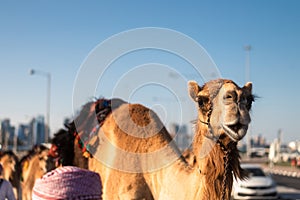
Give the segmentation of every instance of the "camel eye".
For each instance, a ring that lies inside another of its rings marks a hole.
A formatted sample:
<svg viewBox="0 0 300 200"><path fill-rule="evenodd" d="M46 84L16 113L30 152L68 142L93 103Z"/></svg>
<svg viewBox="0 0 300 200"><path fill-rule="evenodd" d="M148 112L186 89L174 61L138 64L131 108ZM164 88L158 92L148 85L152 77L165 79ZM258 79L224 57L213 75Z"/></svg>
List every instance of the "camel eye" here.
<svg viewBox="0 0 300 200"><path fill-rule="evenodd" d="M233 99L232 95L230 94L229 94L225 96L225 99Z"/></svg>
<svg viewBox="0 0 300 200"><path fill-rule="evenodd" d="M224 95L224 100L231 101L235 101L236 99L236 95L237 97L236 93L232 92L229 92Z"/></svg>
<svg viewBox="0 0 300 200"><path fill-rule="evenodd" d="M202 96L198 96L197 99L198 104L199 108L203 108L202 107L206 105L204 104L207 104L209 100L207 97Z"/></svg>
<svg viewBox="0 0 300 200"><path fill-rule="evenodd" d="M202 98L198 98L198 106L201 107L204 105L203 99Z"/></svg>
<svg viewBox="0 0 300 200"><path fill-rule="evenodd" d="M44 157L39 157L40 162L41 161L44 160Z"/></svg>

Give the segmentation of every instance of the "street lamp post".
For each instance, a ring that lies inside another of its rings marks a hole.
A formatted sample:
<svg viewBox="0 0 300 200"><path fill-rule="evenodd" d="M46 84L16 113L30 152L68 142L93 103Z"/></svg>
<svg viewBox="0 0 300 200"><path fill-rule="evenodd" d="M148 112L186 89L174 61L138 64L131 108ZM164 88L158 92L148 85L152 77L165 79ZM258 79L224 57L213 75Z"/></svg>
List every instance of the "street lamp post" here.
<svg viewBox="0 0 300 200"><path fill-rule="evenodd" d="M245 80L246 82L250 81L250 50L253 48L249 45L246 45L244 48L245 52L246 50L246 54L245 71ZM247 147L246 145L247 149L247 157L249 158L251 155L250 150L251 152L251 125L249 125L249 128L247 136Z"/></svg>
<svg viewBox="0 0 300 200"><path fill-rule="evenodd" d="M47 81L47 89L46 106L46 118L45 135L45 140L46 144L48 142L50 126L50 99L51 81L51 74L49 72L39 71L41 70L30 69L29 74L32 75L40 75L46 77Z"/></svg>
<svg viewBox="0 0 300 200"><path fill-rule="evenodd" d="M244 49L246 52L246 56L245 71L245 76L246 82L250 81L250 52L252 48L251 45L246 45L244 48Z"/></svg>

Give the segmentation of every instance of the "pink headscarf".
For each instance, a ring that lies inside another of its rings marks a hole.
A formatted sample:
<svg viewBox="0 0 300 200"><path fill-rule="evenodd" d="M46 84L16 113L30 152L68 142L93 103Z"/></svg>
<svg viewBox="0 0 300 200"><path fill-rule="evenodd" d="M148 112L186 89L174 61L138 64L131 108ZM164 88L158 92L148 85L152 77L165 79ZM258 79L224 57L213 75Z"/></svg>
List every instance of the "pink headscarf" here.
<svg viewBox="0 0 300 200"><path fill-rule="evenodd" d="M99 174L91 171L82 169L77 167L69 166L64 166L66 167L61 167L47 173L41 179L37 179L34 186L32 194L32 200L42 200L73 199L83 200L84 199L102 199L102 186Z"/></svg>

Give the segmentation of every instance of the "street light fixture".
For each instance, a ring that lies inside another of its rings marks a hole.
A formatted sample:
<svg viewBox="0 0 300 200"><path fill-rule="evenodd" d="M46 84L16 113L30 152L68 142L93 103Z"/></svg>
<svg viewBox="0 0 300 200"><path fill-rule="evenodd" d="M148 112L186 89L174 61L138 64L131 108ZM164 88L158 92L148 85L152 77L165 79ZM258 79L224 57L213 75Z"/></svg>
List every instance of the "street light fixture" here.
<svg viewBox="0 0 300 200"><path fill-rule="evenodd" d="M46 107L46 118L45 135L45 140L46 144L48 142L50 126L50 99L51 81L51 74L49 72L39 71L41 70L30 69L29 74L32 75L38 75L46 77L47 81L47 90Z"/></svg>

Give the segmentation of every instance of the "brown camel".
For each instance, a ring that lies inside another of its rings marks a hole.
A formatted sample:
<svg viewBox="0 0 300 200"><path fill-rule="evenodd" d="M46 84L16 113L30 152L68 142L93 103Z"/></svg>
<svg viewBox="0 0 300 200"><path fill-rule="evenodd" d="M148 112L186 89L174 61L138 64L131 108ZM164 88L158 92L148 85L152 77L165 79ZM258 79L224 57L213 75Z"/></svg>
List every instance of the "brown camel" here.
<svg viewBox="0 0 300 200"><path fill-rule="evenodd" d="M3 178L11 182L16 199L17 199L18 195L19 185L19 176L18 157L11 151L5 151L0 153L0 162L3 167Z"/></svg>
<svg viewBox="0 0 300 200"><path fill-rule="evenodd" d="M124 199L153 199L152 194L144 178L142 166L148 166L144 164L138 164L134 165L128 164L122 166L126 168L121 171L118 168L120 163L116 163L116 166L108 167L107 169L107 164L110 165L109 161L113 155L109 151L115 149L107 143L107 138L101 134L97 136L97 129L94 127L99 123L102 125L110 111L107 112L107 107L103 106L104 103L109 101L101 99L94 102L90 102L85 105L76 119L66 126L68 130L60 129L54 136L52 140L52 146L49 154L56 162L56 167L68 165L73 165L92 170L98 172L103 175L102 179L105 192L104 199L115 199L119 198ZM112 99L109 107L113 107L114 110L121 106L123 110L130 106L130 109L134 109L134 112L140 113L135 116L135 121L139 121L138 118L147 113L151 115L152 120L151 124L154 137L163 142L156 144L147 144L147 138L141 139L134 137L130 138L137 141L135 143L142 141L143 149L141 152L155 151L166 146L169 151L176 152L175 156L173 155L162 163L164 164L168 163L168 160L173 159L174 160L179 158L181 154L157 116L150 110L139 104L128 104L121 100L117 99ZM84 142L85 138L94 130L96 136L89 141L90 148L86 149ZM98 155L90 157L88 160L84 155L88 152L88 154L94 154L98 146L101 146L100 154L101 161L98 160ZM133 162L141 162L138 155L133 158ZM162 130L163 137L159 134L155 135L161 128ZM135 130L138 135L144 130ZM168 147L168 144L172 146L172 149ZM184 159L181 156L181 159L184 163ZM97 117L94 117L95 113L97 113ZM128 160L126 161L129 163L132 161ZM108 173L104 173L102 170L106 171ZM140 121L143 123L149 123L147 122ZM116 157L114 160L118 160ZM124 147L128 145L127 143ZM131 180L127 182L126 180Z"/></svg>
<svg viewBox="0 0 300 200"><path fill-rule="evenodd" d="M83 109L80 114L74 121L70 129L82 137L81 147L89 152L92 156L89 160L89 169L98 172L102 178L103 188L103 199L229 199L232 186L233 177L242 178L246 176L244 171L240 168L239 156L236 144L246 133L250 119L249 112L253 100L252 89L252 83L247 83L242 89L230 80L219 79L206 83L202 88L195 82L189 82L189 94L198 105L198 116L192 150L185 156L189 157L188 162L182 157L171 137L155 113L149 109L139 104L130 104L117 99L109 100L112 112L106 112L107 106L102 106L103 98L94 103L88 103L85 107L89 106L89 110ZM97 126L97 119L101 126Z"/></svg>
<svg viewBox="0 0 300 200"><path fill-rule="evenodd" d="M152 192L155 199L229 199L232 187L233 175L238 178L244 179L246 174L240 167L239 155L236 144L239 140L243 138L247 131L248 125L250 122L249 110L254 99L252 93L252 84L248 83L242 88L238 87L235 83L229 80L223 80L219 79L206 83L202 88L195 82L189 82L189 92L191 97L198 105L198 118L196 124L196 129L191 152L194 158L191 168L184 167L179 160L167 167L152 173L146 174L145 178ZM160 180L158 185L154 180Z"/></svg>
<svg viewBox="0 0 300 200"><path fill-rule="evenodd" d="M15 167L17 163L15 159L15 156L13 152L9 151L10 152L1 152L0 158L0 162L3 167L3 175L4 179L9 180L15 170Z"/></svg>
<svg viewBox="0 0 300 200"><path fill-rule="evenodd" d="M22 180L21 184L22 194L22 200L31 200L32 190L36 179L41 178L47 171L47 165L48 153L49 149L43 146L37 146L25 156L23 158L21 161L21 166Z"/></svg>

